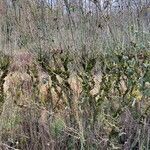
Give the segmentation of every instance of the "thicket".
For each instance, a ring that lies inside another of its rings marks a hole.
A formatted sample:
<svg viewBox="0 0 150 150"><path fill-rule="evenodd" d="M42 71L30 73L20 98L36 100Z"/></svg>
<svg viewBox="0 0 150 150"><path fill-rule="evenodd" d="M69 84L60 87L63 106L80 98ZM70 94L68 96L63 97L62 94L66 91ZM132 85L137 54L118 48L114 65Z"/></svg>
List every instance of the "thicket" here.
<svg viewBox="0 0 150 150"><path fill-rule="evenodd" d="M1 4L1 29L0 78L0 139L1 149L41 149L45 150L52 149L66 149L70 150L75 149L99 149L106 150L104 149L146 150L150 149L150 37L149 20L150 10L148 1L105 1L103 4L98 1L58 1L18 0L12 1L3 1ZM52 82L51 86L62 101L61 105L54 105L50 90L46 98L43 99L38 96L38 88L39 80L33 81L33 87L31 104L27 107L14 105L15 115L7 121L2 117L7 116L7 111L14 112L14 110L6 109L8 105L9 101L5 102L6 98L3 89L4 79L8 74L12 59L17 52L22 51L22 49L29 51L33 54L36 61L34 65L29 67L29 71L33 78L37 78L38 66L51 77ZM74 72L81 83L81 91L75 94L68 80ZM101 81L97 93L91 95L91 91L95 86L94 75L100 74ZM62 81L58 80L57 76L61 77ZM57 90L59 86L61 90ZM5 125L2 121L6 122Z"/></svg>

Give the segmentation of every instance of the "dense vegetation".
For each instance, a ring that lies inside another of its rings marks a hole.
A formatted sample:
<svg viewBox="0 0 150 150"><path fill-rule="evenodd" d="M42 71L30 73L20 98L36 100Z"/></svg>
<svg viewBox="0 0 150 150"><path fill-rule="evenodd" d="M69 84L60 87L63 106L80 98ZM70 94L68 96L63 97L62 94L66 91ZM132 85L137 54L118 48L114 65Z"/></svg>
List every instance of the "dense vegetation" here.
<svg viewBox="0 0 150 150"><path fill-rule="evenodd" d="M101 2L97 0L89 1L73 1L61 0L55 1L33 0L10 0L6 1L2 1L0 5L0 49L0 149L41 150L51 150L64 149L71 150L75 149L104 150L150 150L150 31L149 24L150 10L148 1L109 1Z"/></svg>

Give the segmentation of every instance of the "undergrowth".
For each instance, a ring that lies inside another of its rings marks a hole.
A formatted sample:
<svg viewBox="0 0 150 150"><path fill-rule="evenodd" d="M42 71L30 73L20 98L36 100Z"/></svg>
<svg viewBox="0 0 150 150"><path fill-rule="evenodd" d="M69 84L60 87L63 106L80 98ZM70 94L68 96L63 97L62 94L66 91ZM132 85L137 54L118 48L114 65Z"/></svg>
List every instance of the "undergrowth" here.
<svg viewBox="0 0 150 150"><path fill-rule="evenodd" d="M10 2L10 3L3 1L3 9L0 9L0 17L1 21L0 30L1 47L0 56L0 149L41 150L119 150L150 150L150 47L149 20L146 18L149 13L149 4L127 2L129 4L117 2L120 7L113 7L113 3L108 4L106 8L98 1L89 1L89 8L81 3L73 3L66 1L58 1L54 4L46 1L29 0L23 1L23 0Z"/></svg>

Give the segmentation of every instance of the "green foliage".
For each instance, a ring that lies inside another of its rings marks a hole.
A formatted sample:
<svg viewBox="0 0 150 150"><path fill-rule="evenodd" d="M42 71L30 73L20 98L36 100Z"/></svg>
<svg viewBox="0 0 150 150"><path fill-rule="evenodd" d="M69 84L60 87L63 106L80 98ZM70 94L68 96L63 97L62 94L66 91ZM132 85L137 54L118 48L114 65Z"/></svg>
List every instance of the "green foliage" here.
<svg viewBox="0 0 150 150"><path fill-rule="evenodd" d="M10 62L10 58L2 53L1 51L0 53L0 71L5 71L8 67Z"/></svg>
<svg viewBox="0 0 150 150"><path fill-rule="evenodd" d="M149 93L149 62L150 58L148 54L147 56L144 50L139 53L127 53L120 50L115 51L110 53L103 54L99 57L87 57L81 60L82 71L77 71L77 75L81 78L82 82L82 90L80 98L78 99L79 101L78 107L86 117L85 123L88 127L88 130L92 131L100 120L105 127L105 129L109 136L109 140L111 141L110 147L120 147L117 143L119 139L115 137L122 133L119 128L118 121L119 118L126 108L127 106L130 110L135 120L146 114L148 108L141 108L141 112L136 110L139 108L136 106L144 100L148 101ZM66 56L61 54L53 60L57 62L60 56L62 66L52 68L48 67L50 63L49 59L42 59L43 65L47 70L52 79L53 87L60 86L67 96L68 100L68 104L66 104L71 110L75 108L74 107L72 101L71 90L70 86L67 81L71 73L68 68L68 64L73 62L71 54L69 52ZM97 62L99 62L101 66L102 82L101 80L99 92L95 95L91 95L90 92L94 87L95 85L93 78L93 71ZM56 125L54 129L58 137L60 130L61 123L60 122L60 126ZM72 114L74 115L70 115L72 121L71 122L75 124L76 120L76 114ZM59 75L64 81L60 84L55 75ZM121 87L121 82L124 82L125 87ZM71 140L75 141L71 137L70 141ZM86 144L86 142L82 142L85 144Z"/></svg>
<svg viewBox="0 0 150 150"><path fill-rule="evenodd" d="M53 123L51 125L51 131L54 137L56 137L56 138L60 136L64 130L65 128L65 124L64 120L60 119L62 118L58 118L56 119L55 119Z"/></svg>

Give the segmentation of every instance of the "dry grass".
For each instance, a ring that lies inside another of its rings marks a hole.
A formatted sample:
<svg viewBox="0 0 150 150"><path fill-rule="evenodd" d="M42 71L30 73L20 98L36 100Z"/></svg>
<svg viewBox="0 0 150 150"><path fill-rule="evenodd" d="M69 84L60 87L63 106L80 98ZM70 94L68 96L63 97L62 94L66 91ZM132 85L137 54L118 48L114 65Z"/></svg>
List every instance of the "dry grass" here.
<svg viewBox="0 0 150 150"><path fill-rule="evenodd" d="M150 82L150 63L149 65L150 55L149 51L150 47L149 20L149 3L145 1L122 3L118 1L119 7L114 8L112 2L105 8L97 1L90 1L87 6L81 3L69 3L65 0L58 0L55 5L50 5L46 1L28 0L20 0L9 3L3 0L0 4L0 91L0 149L41 150L81 150L87 149L92 150L96 149L104 150L108 149L117 150L146 150L150 149Z"/></svg>

